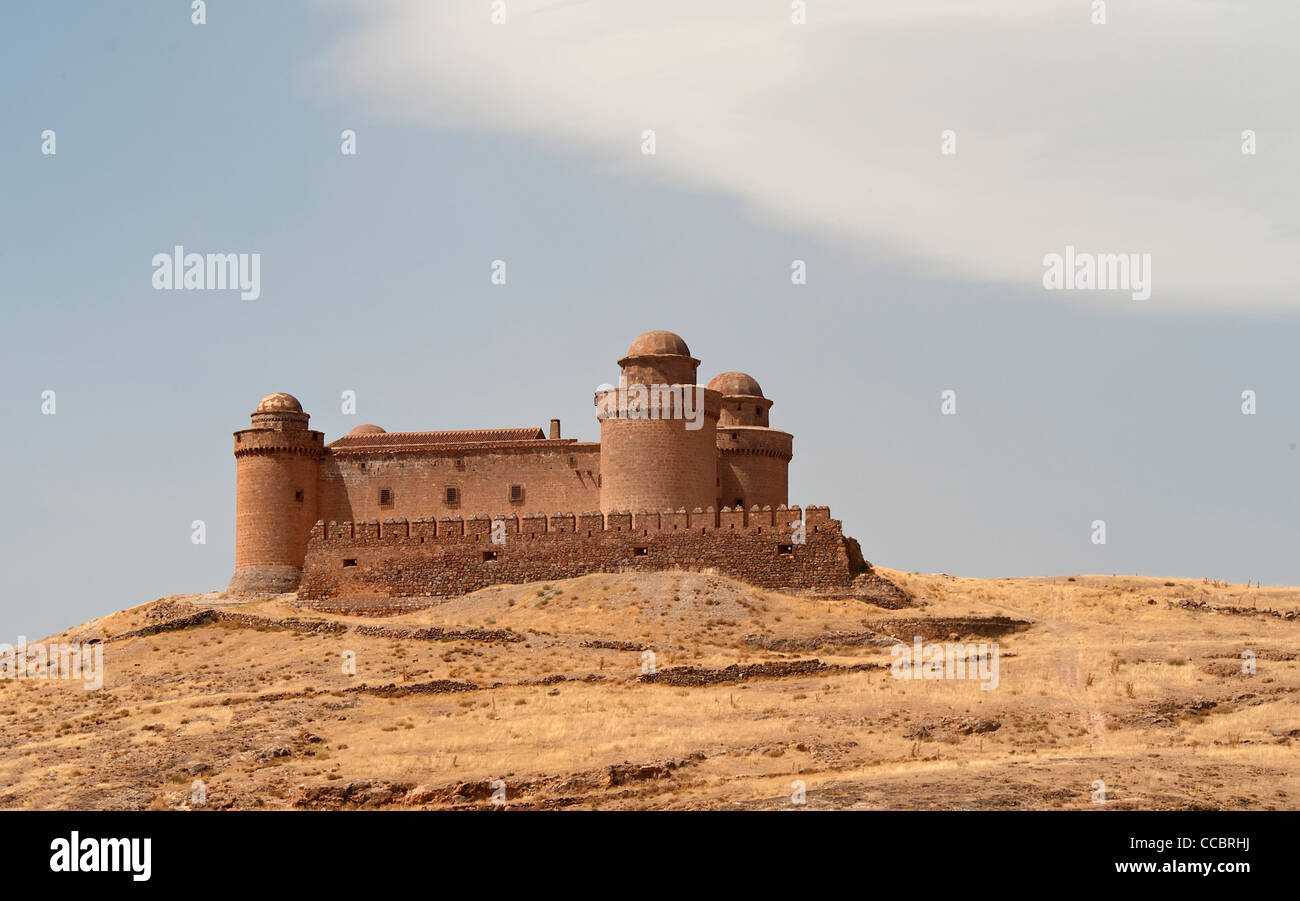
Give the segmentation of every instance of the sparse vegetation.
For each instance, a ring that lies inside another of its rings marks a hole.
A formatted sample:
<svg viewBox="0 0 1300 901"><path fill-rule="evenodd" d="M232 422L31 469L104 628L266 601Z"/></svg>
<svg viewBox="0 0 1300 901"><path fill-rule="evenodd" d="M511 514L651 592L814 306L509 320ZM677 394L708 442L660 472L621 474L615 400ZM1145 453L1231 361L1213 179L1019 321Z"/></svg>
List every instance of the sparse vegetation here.
<svg viewBox="0 0 1300 901"><path fill-rule="evenodd" d="M147 627L152 634L105 645L107 685L98 692L60 681L2 681L0 776L6 806L187 806L192 772L202 772L213 804L280 807L352 804L304 800L314 792L348 792L358 785L421 785L440 791L511 773L512 802L645 807L782 806L793 772L815 773L808 796L815 805L1086 807L1097 770L1123 774L1123 803L1138 806L1294 807L1300 786L1294 746L1300 725L1292 700L1300 682L1293 621L1261 615L1219 615L1165 604L1186 594L1220 608L1300 610L1300 590L1233 586L1189 579L1177 595L1165 580L1111 576L984 580L880 571L927 601L925 607L890 612L857 602L791 598L702 573L602 573L558 584L496 587L383 620L384 627L466 629L476 624L525 636L518 643L447 637L416 641L343 632L290 631L274 624L305 617L289 595L234 607L273 622L266 628L237 628L222 622L162 631L153 604L100 620L107 635ZM1001 652L998 690L982 692L974 681L894 679L889 645L845 642L843 635L884 634L904 642L941 618L983 619L1008 615L1033 623L1028 629L992 636L950 636L947 626L925 641L997 641ZM824 673L674 685L640 681L647 649L658 671L794 663L814 659L843 669ZM754 637L821 641L809 651L754 644ZM1258 676L1241 673L1242 635L1258 653ZM374 626L375 619L313 614L312 622ZM343 674L339 657L344 649L356 653L357 675ZM642 767L657 775L642 782L628 775ZM442 804L389 797L383 804ZM611 768L622 768L621 783L606 785ZM395 685L388 696L357 689ZM1185 778L1211 766L1214 778Z"/></svg>

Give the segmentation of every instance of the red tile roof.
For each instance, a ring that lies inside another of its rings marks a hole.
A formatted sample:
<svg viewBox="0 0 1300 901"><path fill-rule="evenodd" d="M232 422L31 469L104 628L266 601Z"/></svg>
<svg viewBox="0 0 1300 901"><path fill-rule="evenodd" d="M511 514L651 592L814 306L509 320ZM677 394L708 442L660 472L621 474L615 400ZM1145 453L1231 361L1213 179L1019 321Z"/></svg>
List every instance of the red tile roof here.
<svg viewBox="0 0 1300 901"><path fill-rule="evenodd" d="M546 439L541 428L507 428L503 429L485 429L349 434L330 443L328 447L341 450L378 450L449 445L480 444L495 444Z"/></svg>

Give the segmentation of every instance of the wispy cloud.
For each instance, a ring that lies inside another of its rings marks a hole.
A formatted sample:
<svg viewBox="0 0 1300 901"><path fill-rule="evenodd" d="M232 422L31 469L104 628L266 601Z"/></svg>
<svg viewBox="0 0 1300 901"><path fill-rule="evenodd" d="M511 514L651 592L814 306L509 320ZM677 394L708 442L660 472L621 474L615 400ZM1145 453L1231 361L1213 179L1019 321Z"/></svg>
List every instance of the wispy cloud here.
<svg viewBox="0 0 1300 901"><path fill-rule="evenodd" d="M1300 313L1300 139L1295 34L1300 33L1300 7L1288 0L1252 3L1202 0L1108 2L1107 24L1093 25L1089 2L913 0L808 0L806 25L793 25L786 0L620 0L572 2L505 0L506 23L493 25L491 2L367 2L355 5L361 25L327 59L334 78L389 116L436 126L523 134L590 157L631 177L660 178L741 198L759 217L918 264L926 272L1042 292L1043 258L1072 244L1082 252L1150 253L1154 290L1150 300L1132 301L1129 292L1043 293L1044 303L1106 304L1140 313ZM956 132L957 155L940 154L941 131ZM657 155L640 155L644 129L656 131ZM1257 133L1258 154L1241 153L1243 130Z"/></svg>

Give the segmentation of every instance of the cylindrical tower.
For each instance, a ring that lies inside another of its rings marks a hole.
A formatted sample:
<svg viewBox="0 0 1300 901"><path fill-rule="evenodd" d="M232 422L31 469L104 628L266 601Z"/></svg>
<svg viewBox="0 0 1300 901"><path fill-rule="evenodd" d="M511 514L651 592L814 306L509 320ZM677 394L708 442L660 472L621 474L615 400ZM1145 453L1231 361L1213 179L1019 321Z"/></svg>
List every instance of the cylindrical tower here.
<svg viewBox="0 0 1300 901"><path fill-rule="evenodd" d="M651 331L639 336L619 363L622 373L619 386L598 393L596 399L601 426L600 471L600 502L602 511L688 509L714 506L717 478L716 432L721 398L717 392L695 383L699 360L692 358L684 339L668 331Z"/></svg>
<svg viewBox="0 0 1300 901"><path fill-rule="evenodd" d="M227 591L231 596L291 592L299 587L309 534L318 517L317 491L320 461L324 446L322 433L308 429L309 416L293 396L276 392L264 398L251 416L251 428L233 433L237 475L236 532L236 566Z"/></svg>
<svg viewBox="0 0 1300 901"><path fill-rule="evenodd" d="M792 457L792 434L769 428L769 413L773 402L765 398L757 381L743 372L726 372L710 380L708 387L722 394L721 411L716 433L719 472L718 505L731 507L776 506L788 503L788 465Z"/></svg>

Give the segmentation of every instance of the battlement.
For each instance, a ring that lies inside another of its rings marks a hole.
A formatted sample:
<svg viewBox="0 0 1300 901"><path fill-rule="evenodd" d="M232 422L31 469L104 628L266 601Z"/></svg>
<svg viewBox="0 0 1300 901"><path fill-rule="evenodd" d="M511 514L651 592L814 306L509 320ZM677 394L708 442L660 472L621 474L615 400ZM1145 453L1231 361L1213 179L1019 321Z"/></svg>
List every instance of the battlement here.
<svg viewBox="0 0 1300 901"><path fill-rule="evenodd" d="M780 507L595 512L371 520L356 522L317 522L311 531L299 598L308 603L346 601L457 596L489 585L563 579L592 573L630 570L709 569L764 587L814 597L852 597L855 577L868 569L854 540L845 537L826 506Z"/></svg>
<svg viewBox="0 0 1300 901"><path fill-rule="evenodd" d="M323 432L303 429L298 431L259 428L238 431L234 433L234 453L236 458L252 455L285 453L319 457L325 449Z"/></svg>
<svg viewBox="0 0 1300 901"><path fill-rule="evenodd" d="M368 540L377 542L414 539L419 542L490 540L492 533L531 538L546 535L570 535L589 538L604 533L647 535L678 532L705 534L712 532L739 532L755 534L793 533L800 525L812 531L839 529L838 521L831 520L828 506L809 506L804 514L800 507L780 505L776 508L755 506L748 510L738 508L650 511L622 511L542 514L538 513L433 517L410 519L401 517L353 522L316 522L309 537L314 541Z"/></svg>

